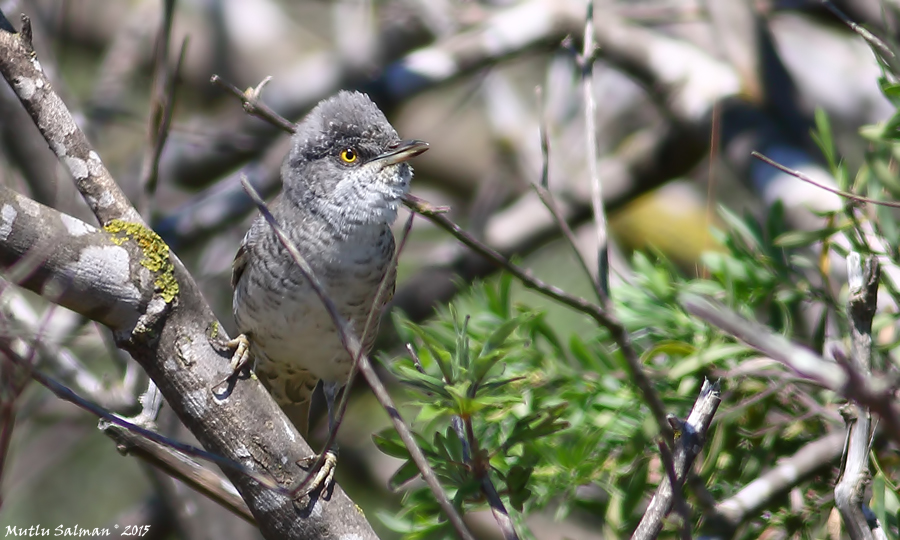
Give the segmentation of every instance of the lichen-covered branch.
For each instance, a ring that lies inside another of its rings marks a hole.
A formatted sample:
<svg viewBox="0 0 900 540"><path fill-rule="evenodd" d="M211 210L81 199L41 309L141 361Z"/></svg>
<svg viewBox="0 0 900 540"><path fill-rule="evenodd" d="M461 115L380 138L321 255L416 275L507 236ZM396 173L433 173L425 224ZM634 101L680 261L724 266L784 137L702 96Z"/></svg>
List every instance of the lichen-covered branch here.
<svg viewBox="0 0 900 540"><path fill-rule="evenodd" d="M94 227L41 206L5 188L0 191L0 267L12 281L112 328L118 345L129 352L157 384L172 409L209 452L270 477L285 487L297 483L305 474L294 462L313 453L258 381L240 380L224 394L214 394L212 389L228 371L228 360L210 343L225 337L219 324L189 273L157 235L143 226L139 216L113 181L60 99L51 88L31 47L27 26L17 35L6 20L0 17L0 72L15 90L51 147L72 172L79 189L106 230ZM223 470L237 488L267 538L377 538L366 520L340 488L336 488L329 501L313 500L303 507L236 470Z"/></svg>

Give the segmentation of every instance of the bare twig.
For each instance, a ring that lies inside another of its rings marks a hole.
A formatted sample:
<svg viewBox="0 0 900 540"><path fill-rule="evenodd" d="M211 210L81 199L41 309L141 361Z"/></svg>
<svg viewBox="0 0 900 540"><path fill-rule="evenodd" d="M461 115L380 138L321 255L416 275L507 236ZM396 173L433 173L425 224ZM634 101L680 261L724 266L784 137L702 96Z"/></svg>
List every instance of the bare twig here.
<svg viewBox="0 0 900 540"><path fill-rule="evenodd" d="M148 122L148 142L146 146L138 185L142 193L139 207L139 211L146 221L150 221L154 197L158 180L159 160L167 138L174 108L175 85L185 53L187 40L183 40L177 65L171 73L168 66L169 46L174 15L175 0L164 0L161 21L156 37L154 56L153 84L151 94L150 112Z"/></svg>
<svg viewBox="0 0 900 540"><path fill-rule="evenodd" d="M358 368L372 389L376 397L388 413L400 437L442 509L450 520L457 533L465 540L473 540L464 523L447 496L408 427L404 421L363 350L362 345L340 313L309 265L277 222L265 203L246 179L242 179L242 184L271 228L290 255L328 311L337 330L343 345L352 358L358 358Z"/></svg>
<svg viewBox="0 0 900 540"><path fill-rule="evenodd" d="M680 425L679 436L674 445L672 460L676 481L672 482L669 475L664 476L642 519L631 538L635 540L649 540L657 537L662 528L664 518L671 510L676 499L675 493L680 492L696 458L702 449L706 439L707 432L721 400L719 384L705 379L700 393L687 419Z"/></svg>
<svg viewBox="0 0 900 540"><path fill-rule="evenodd" d="M642 363L634 348L626 328L613 314L597 305L570 294L533 276L530 271L515 265L497 251L481 242L465 231L444 215L442 211L422 199L409 194L404 197L404 204L409 208L451 234L465 245L494 264L513 275L526 287L534 290L560 303L589 316L609 331L614 341L618 344L627 363L632 381L637 386L655 419L661 435L668 441L672 440L672 431L666 419L665 407L648 376L644 371Z"/></svg>
<svg viewBox="0 0 900 540"><path fill-rule="evenodd" d="M309 468L309 473L297 489L304 489L314 477L316 473L324 464L327 457L327 452L334 447L338 431L346 411L349 401L349 393L358 372L359 357L356 356L346 383L346 389L343 394L334 418L334 425L330 427L328 437L321 452L317 456L316 460ZM380 310L387 287L389 273L386 273L380 283L367 317L360 339L360 343L366 343L370 333L373 329L373 323L376 318L375 312ZM389 265L389 269L396 268L397 262L411 230L415 214L411 213L405 225L400 242L395 250ZM359 354L364 354L364 349L360 349Z"/></svg>
<svg viewBox="0 0 900 540"><path fill-rule="evenodd" d="M21 356L3 339L0 343L0 350L7 349L12 353L11 357L5 359L0 356L0 480L2 480L16 419L16 401L27 386L29 372L33 370L37 348L34 344L28 345L19 339L17 344L23 352ZM39 326L38 334L43 333L44 329L50 318L50 311L48 310ZM2 499L0 499L0 507L2 507ZM19 361L14 361L13 356Z"/></svg>
<svg viewBox="0 0 900 540"><path fill-rule="evenodd" d="M829 0L821 0L821 3L833 14L866 41L876 50L887 59L894 59L895 55L891 48L882 40L877 37L865 28L852 20Z"/></svg>
<svg viewBox="0 0 900 540"><path fill-rule="evenodd" d="M29 369L31 378L49 390L58 397L83 409L114 425L134 433L148 440L186 455L203 459L212 462L221 467L240 472L267 488L285 495L290 494L291 490L280 486L274 479L265 475L261 475L236 462L193 446L176 441L132 423L124 420L103 408L77 395L70 389L39 371L31 368L27 361L10 348L4 343L0 342L0 349L17 363Z"/></svg>
<svg viewBox="0 0 900 540"><path fill-rule="evenodd" d="M823 190L837 195L844 198L857 202L877 205L894 208L900 208L900 202L884 201L879 201L830 187L814 180L807 175L801 172L787 167L771 159L756 151L752 151L750 155L786 173Z"/></svg>
<svg viewBox="0 0 900 540"><path fill-rule="evenodd" d="M214 472L201 466L194 461L164 445L159 444L122 426L101 419L100 430L115 441L119 452L125 455L133 455L161 470L170 476L179 480L255 526L256 522L246 505L231 483Z"/></svg>
<svg viewBox="0 0 900 540"><path fill-rule="evenodd" d="M771 505L776 498L780 497L816 471L834 462L839 458L844 445L845 435L841 430L836 430L804 446L793 455L783 460L762 475L745 486L737 493L717 504L706 518L711 538L717 539L732 538L739 526L746 521L757 517L763 509Z"/></svg>
<svg viewBox="0 0 900 540"><path fill-rule="evenodd" d="M896 381L873 378L860 373L839 351L833 351L838 364L826 361L811 351L794 343L757 322L749 320L719 303L690 293L684 293L679 299L682 306L690 313L721 329L774 359L783 363L805 378L868 407L879 416L886 426L885 431L893 440L900 442L900 412L895 401L893 388Z"/></svg>
<svg viewBox="0 0 900 540"><path fill-rule="evenodd" d="M574 252L576 259L593 286L599 301L604 297L603 290L599 280L599 275L595 276L590 270L578 247L572 230L559 208L549 189L549 140L541 89L538 85L536 89L538 106L539 128L542 157L542 170L540 184L532 183L531 185L545 206L552 215L564 237Z"/></svg>
<svg viewBox="0 0 900 540"><path fill-rule="evenodd" d="M475 434L471 416L464 419L454 415L451 422L463 446L463 453L471 467L475 477L480 479L480 489L487 500L493 516L505 540L518 540L519 538L512 521L488 473L490 469L489 456L482 452Z"/></svg>
<svg viewBox="0 0 900 540"><path fill-rule="evenodd" d="M291 134L295 132L297 125L287 120L261 101L261 93L264 88L271 80L271 76L266 77L255 87L251 87L244 91L242 91L232 84L224 80L217 75L213 75L210 80L211 83L220 87L233 94L241 100L244 110L251 115L264 120L281 129Z"/></svg>
<svg viewBox="0 0 900 540"><path fill-rule="evenodd" d="M12 364L32 379L44 386L60 398L94 414L101 418L100 429L115 441L121 453L135 453L139 457L161 468L251 523L256 523L246 505L232 485L211 471L186 458L185 455L191 455L211 461L221 466L242 471L253 477L258 476L239 464L204 451L198 448L178 442L121 419L98 405L82 398L58 382L34 369L33 360L20 355L5 343L0 343L0 348ZM274 480L260 477L260 482L277 490L282 490ZM33 354L38 348L31 347L28 354ZM0 472L2 472L2 459L0 459Z"/></svg>
<svg viewBox="0 0 900 540"><path fill-rule="evenodd" d="M584 29L584 40L581 61L585 124L586 159L588 163L589 178L591 184L592 204L598 241L598 270L597 279L603 297L609 297L609 266L608 233L602 193L602 186L598 166L596 128L595 124L596 108L593 86L594 40L594 0L588 0Z"/></svg>

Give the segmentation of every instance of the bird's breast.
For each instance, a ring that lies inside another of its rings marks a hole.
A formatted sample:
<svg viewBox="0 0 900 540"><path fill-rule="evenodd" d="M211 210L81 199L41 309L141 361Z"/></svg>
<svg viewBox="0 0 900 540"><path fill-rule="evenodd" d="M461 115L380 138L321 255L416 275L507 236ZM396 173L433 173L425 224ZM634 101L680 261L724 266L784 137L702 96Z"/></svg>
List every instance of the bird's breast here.
<svg viewBox="0 0 900 540"><path fill-rule="evenodd" d="M250 334L251 345L265 361L308 370L318 378L333 381L345 380L349 373L351 363L328 311L287 251L257 246L277 256L256 255L235 290L234 311L239 330ZM385 233L326 242L297 238L293 240L341 314L360 338L382 279L387 275L391 282L394 278L393 269L388 269L393 253L393 236L388 228ZM366 340L369 345L378 326L373 325ZM376 312L372 318L376 324L380 313ZM393 283L389 283L385 290L390 294ZM379 311L385 299L373 308Z"/></svg>

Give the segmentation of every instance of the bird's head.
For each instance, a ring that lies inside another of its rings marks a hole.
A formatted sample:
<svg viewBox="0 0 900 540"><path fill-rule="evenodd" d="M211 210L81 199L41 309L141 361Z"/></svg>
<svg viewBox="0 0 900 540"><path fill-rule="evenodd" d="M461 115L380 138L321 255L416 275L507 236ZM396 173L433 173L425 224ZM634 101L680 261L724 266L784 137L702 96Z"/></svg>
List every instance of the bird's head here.
<svg viewBox="0 0 900 540"><path fill-rule="evenodd" d="M402 197L408 190L413 171L406 161L428 150L428 143L416 140L401 140L382 112L364 93L342 91L335 96L320 102L299 125L292 141L292 148L284 164L282 174L286 195L298 204L313 205L318 212L326 212L346 224L393 223Z"/></svg>

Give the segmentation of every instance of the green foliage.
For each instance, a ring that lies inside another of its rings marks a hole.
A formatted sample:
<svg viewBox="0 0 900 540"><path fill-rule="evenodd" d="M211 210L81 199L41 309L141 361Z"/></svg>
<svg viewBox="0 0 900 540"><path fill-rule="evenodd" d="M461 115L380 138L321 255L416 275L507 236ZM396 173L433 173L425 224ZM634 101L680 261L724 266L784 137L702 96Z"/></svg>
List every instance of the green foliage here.
<svg viewBox="0 0 900 540"><path fill-rule="evenodd" d="M396 325L414 355L385 362L405 386L418 413L415 426L420 444L458 509L465 513L488 508L481 482L491 480L522 536L531 537L523 518L537 510L551 511L559 520L572 514L599 521L607 537L626 537L632 533L661 477L656 426L628 374L621 352L603 327L580 335L556 327L543 313L519 302L507 274L489 282L473 285L461 303L471 307L463 316L451 305L428 324L417 325L396 315ZM729 498L781 460L843 423L835 412L839 398L794 376L785 368L688 314L678 302L685 292L712 297L821 354L827 339L850 335L841 285L832 282L832 254L877 254L899 264L897 251L884 240L900 234L895 209L872 207L865 214L849 202L841 209L820 214L826 226L812 231L790 230L780 203L768 209L765 220L720 209L724 229L715 233L721 248L703 255L700 277L688 278L660 254L635 253L630 277L613 290L616 314L625 326L667 411L686 417L704 378L722 378L726 394L695 470L708 492L686 491L698 528L704 496L719 501ZM826 114L818 111L814 136L840 189L876 199L900 198L895 162L900 157L899 114L883 125L863 129L868 144L864 163L854 172L841 158ZM391 488L406 489L400 516L381 516L387 526L411 539L442 538L453 535L426 487L408 483L419 474L393 430L376 435L376 443L385 453L406 460L391 479ZM785 496L740 530L736 538L758 538L768 529L808 538L824 536L836 471L828 468L799 485L805 496L802 508L790 508ZM895 480L883 471L896 469L895 457L873 454L875 473L871 508L887 529L896 531L900 506ZM897 344L895 313L878 313L874 325L877 370L886 370ZM881 88L889 98L900 104L898 85L884 81ZM900 305L900 294L888 278L882 288ZM671 525L663 536L678 535Z"/></svg>
<svg viewBox="0 0 900 540"><path fill-rule="evenodd" d="M641 518L643 507L658 482L656 428L638 392L625 375L624 359L604 329L589 335L559 336L542 314L514 301L509 275L473 286L465 303L476 307L463 318L451 306L423 327L397 316L402 339L411 345L418 358L400 358L387 364L406 386L419 413L416 422L420 445L459 509L465 513L486 508L478 472L488 475L514 517L552 506L557 518L585 510L602 516L606 528L616 536L628 534ZM679 293L692 292L719 297L751 316L764 311L784 331L790 331L792 316L811 287L801 271L789 265L789 253L774 242L785 230L782 220L773 217L763 227L753 219L728 215L731 231L720 234L728 251L707 255L709 279L687 279L668 261L638 253L633 259L634 277L614 290L618 315L628 329L668 410L686 417L704 377L720 377L756 355L750 349L689 316L678 304ZM781 408L785 418L800 418L804 411L785 394L783 384L770 391L771 378L786 375L781 367L768 365L771 375L728 379L729 405L723 408L703 468L715 497L726 496L754 478L769 462L825 432L822 420L813 418L771 426L769 414ZM423 486L405 492L403 513L384 522L409 538L441 537L449 532L432 497ZM393 429L376 435L376 443L385 453L407 460L391 478L391 487L399 488L418 474ZM599 489L586 496L578 486L593 486Z"/></svg>

